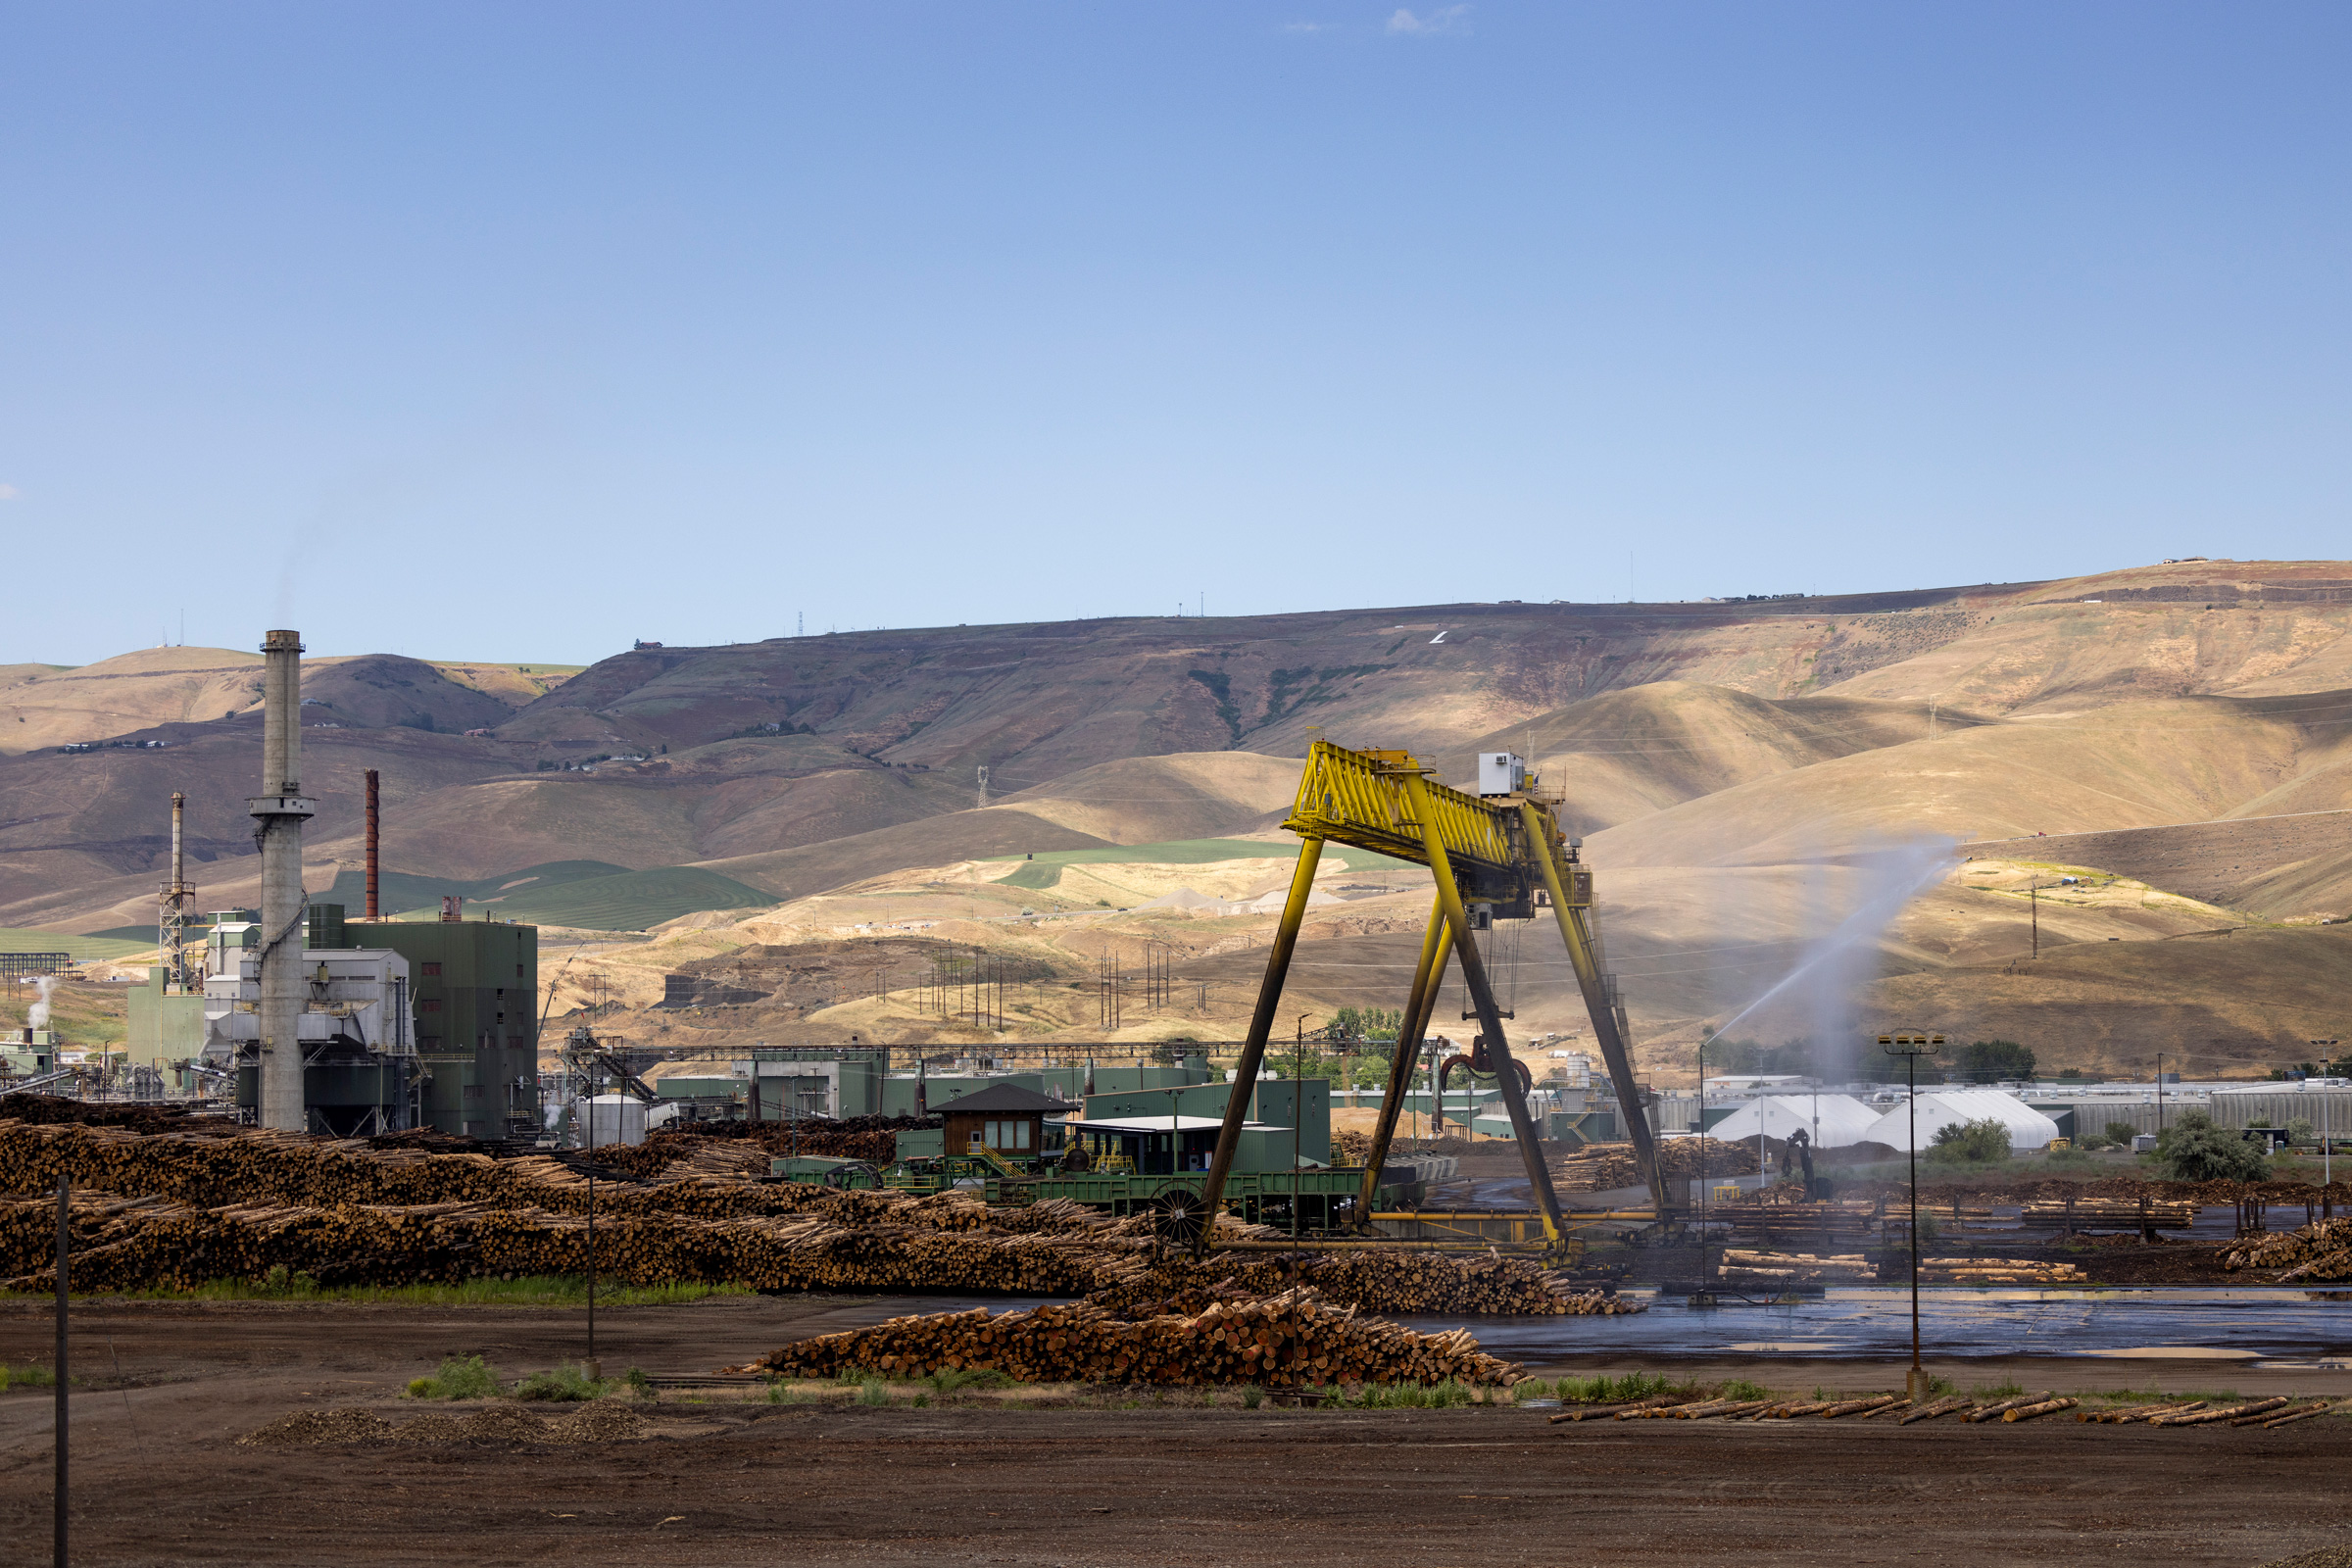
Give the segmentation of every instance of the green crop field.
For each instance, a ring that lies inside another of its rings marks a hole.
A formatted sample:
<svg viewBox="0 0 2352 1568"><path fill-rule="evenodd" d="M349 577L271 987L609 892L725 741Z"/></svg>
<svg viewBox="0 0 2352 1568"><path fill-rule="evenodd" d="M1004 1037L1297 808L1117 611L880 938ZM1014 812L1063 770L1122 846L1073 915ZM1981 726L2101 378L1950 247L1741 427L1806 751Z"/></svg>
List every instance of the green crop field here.
<svg viewBox="0 0 2352 1568"><path fill-rule="evenodd" d="M153 927L124 927L99 933L78 935L23 928L0 928L0 952L17 953L66 952L78 960L119 958L156 948L156 934Z"/></svg>
<svg viewBox="0 0 2352 1568"><path fill-rule="evenodd" d="M1114 846L1041 853L1023 861L1009 874L996 880L999 885L1041 891L1058 884L1062 867L1075 864L1205 864L1249 858L1296 858L1299 847L1298 842L1211 838L1127 846ZM1377 853L1340 845L1327 845L1323 861L1351 871L1409 868L1412 863Z"/></svg>

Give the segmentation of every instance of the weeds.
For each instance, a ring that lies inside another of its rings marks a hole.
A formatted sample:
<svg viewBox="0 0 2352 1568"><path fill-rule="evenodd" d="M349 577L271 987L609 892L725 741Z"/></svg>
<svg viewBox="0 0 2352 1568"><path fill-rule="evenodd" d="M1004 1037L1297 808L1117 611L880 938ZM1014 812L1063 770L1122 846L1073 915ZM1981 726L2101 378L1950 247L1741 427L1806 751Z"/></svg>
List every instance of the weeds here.
<svg viewBox="0 0 2352 1568"><path fill-rule="evenodd" d="M864 1406L883 1406L891 1402L887 1385L878 1379L870 1379L862 1382L858 1402Z"/></svg>
<svg viewBox="0 0 2352 1568"><path fill-rule="evenodd" d="M942 1397L969 1390L987 1390L1011 1386L1014 1380L1002 1371L991 1368L944 1369L923 1380L934 1394Z"/></svg>
<svg viewBox="0 0 2352 1568"><path fill-rule="evenodd" d="M1633 1373L1614 1379L1604 1376L1589 1379L1561 1378L1555 1386L1557 1396L1565 1402L1592 1403L1632 1402L1689 1388L1689 1383L1677 1384L1662 1376L1639 1373Z"/></svg>
<svg viewBox="0 0 2352 1568"><path fill-rule="evenodd" d="M1978 1384L1970 1391L1972 1396L1980 1400L1994 1400L2022 1396L2027 1391L2013 1379L1998 1385Z"/></svg>
<svg viewBox="0 0 2352 1568"><path fill-rule="evenodd" d="M55 1378L53 1370L40 1364L28 1363L21 1367L12 1368L4 1362L0 1362L0 1394L4 1394L13 1386L54 1388Z"/></svg>
<svg viewBox="0 0 2352 1568"><path fill-rule="evenodd" d="M1718 1392L1718 1397L1744 1402L1771 1397L1771 1392L1756 1383L1745 1380L1731 1380L1723 1385Z"/></svg>
<svg viewBox="0 0 2352 1568"><path fill-rule="evenodd" d="M1253 1385L1245 1387L1241 1394L1243 1407L1248 1410L1254 1410L1260 1407L1265 1396L1265 1391L1261 1388Z"/></svg>
<svg viewBox="0 0 2352 1568"><path fill-rule="evenodd" d="M612 1384L589 1377L584 1366L565 1362L548 1371L533 1374L516 1387L514 1397L526 1400L580 1401L603 1397L611 1390Z"/></svg>
<svg viewBox="0 0 2352 1568"><path fill-rule="evenodd" d="M490 1397L500 1393L500 1385L495 1373L478 1354L470 1357L446 1357L435 1374L414 1380L408 1385L407 1394L409 1397L450 1399Z"/></svg>

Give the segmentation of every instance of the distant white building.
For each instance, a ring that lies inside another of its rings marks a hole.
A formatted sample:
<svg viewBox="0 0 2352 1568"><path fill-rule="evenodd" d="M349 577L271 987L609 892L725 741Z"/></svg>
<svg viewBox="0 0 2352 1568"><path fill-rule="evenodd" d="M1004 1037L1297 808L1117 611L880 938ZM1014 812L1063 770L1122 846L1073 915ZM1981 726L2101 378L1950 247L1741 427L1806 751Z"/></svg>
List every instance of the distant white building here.
<svg viewBox="0 0 2352 1568"><path fill-rule="evenodd" d="M1755 1138L1759 1135L1786 1142L1793 1131L1803 1130L1815 1148L1839 1148L1866 1141L1868 1132L1879 1120L1878 1112L1851 1095L1829 1093L1768 1096L1752 1100L1709 1129L1709 1136L1729 1142Z"/></svg>
<svg viewBox="0 0 2352 1568"><path fill-rule="evenodd" d="M2012 1095L1991 1089L1940 1089L1919 1093L1915 1112L1899 1099L1866 1130L1861 1141L1885 1144L1898 1150L1910 1149L1914 1124L1921 1148L1929 1146L1941 1127L1994 1118L2008 1126L2012 1151L2039 1150L2059 1136L2058 1123Z"/></svg>

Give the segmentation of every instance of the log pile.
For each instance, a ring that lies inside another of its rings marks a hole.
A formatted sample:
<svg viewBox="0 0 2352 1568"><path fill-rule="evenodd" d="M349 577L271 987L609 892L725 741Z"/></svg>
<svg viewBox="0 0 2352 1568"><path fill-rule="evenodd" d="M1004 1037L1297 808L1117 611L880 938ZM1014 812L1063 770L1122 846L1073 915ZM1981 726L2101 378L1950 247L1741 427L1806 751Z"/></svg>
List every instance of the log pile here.
<svg viewBox="0 0 2352 1568"><path fill-rule="evenodd" d="M1655 1145L1663 1173L1669 1183L1701 1176L1712 1177L1752 1174L1760 1169L1753 1145L1729 1143L1711 1138L1689 1137L1657 1141ZM1602 1191L1645 1185L1630 1143L1590 1144L1572 1155L1549 1162L1554 1187L1566 1191Z"/></svg>
<svg viewBox="0 0 2352 1568"><path fill-rule="evenodd" d="M1863 1253L1823 1255L1725 1249L1718 1269L1719 1277L1728 1282L1770 1284L1868 1283L1878 1280L1878 1270Z"/></svg>
<svg viewBox="0 0 2352 1568"><path fill-rule="evenodd" d="M2070 1285L2086 1283L2086 1277L2076 1264L2024 1259L1959 1257L1922 1257L1918 1266L1922 1283L1969 1285L1987 1284Z"/></svg>
<svg viewBox="0 0 2352 1568"><path fill-rule="evenodd" d="M1717 1213L1731 1221L1736 1236L1764 1243L1838 1236L1858 1237L1871 1233L1881 1221L1881 1205L1865 1200L1805 1201L1779 1199L1724 1205Z"/></svg>
<svg viewBox="0 0 2352 1568"><path fill-rule="evenodd" d="M1305 1293L1211 1303L1199 1313L1131 1319L1087 1301L993 1315L984 1310L896 1318L875 1327L798 1341L732 1372L781 1377L827 1377L866 1370L888 1379L910 1380L964 1369L996 1370L1021 1382L1112 1382L1120 1384L1302 1386L1454 1382L1505 1386L1524 1376L1519 1367L1485 1354L1465 1330L1432 1336L1332 1307Z"/></svg>
<svg viewBox="0 0 2352 1568"><path fill-rule="evenodd" d="M2019 1223L2028 1229L2138 1229L2144 1223L2162 1228L2186 1229L2195 1223L2198 1204L2188 1200L2111 1198L2074 1198L2029 1201L2023 1205Z"/></svg>
<svg viewBox="0 0 2352 1568"><path fill-rule="evenodd" d="M212 1279L257 1279L279 1267L328 1286L443 1283L483 1276L585 1273L588 1264L587 1173L546 1155L495 1160L483 1154L261 1133L141 1135L116 1128L0 1122L0 1190L29 1195L0 1201L0 1289L50 1290L55 1203L41 1195L63 1169L74 1179L72 1222L75 1284L96 1291L188 1287ZM1226 1288L1259 1296L1302 1284L1334 1303L1393 1313L1582 1315L1636 1311L1639 1303L1574 1289L1528 1259L1375 1250L1304 1254L1214 1251L1199 1262L1160 1248L1145 1215L1119 1219L1063 1200L997 1209L962 1192L921 1196L757 1182L768 1156L754 1140L709 1140L640 1183L598 1182L597 1272L621 1284L710 1283L777 1290L984 1292L1088 1297L1110 1310ZM1221 1218L1218 1238L1272 1240L1274 1232Z"/></svg>
<svg viewBox="0 0 2352 1568"><path fill-rule="evenodd" d="M2233 1271L2249 1268L2282 1268L2291 1270L2282 1279L2336 1280L2352 1276L2352 1217L2322 1220L2292 1231L2273 1233L2232 1249L2223 1259L2224 1268Z"/></svg>

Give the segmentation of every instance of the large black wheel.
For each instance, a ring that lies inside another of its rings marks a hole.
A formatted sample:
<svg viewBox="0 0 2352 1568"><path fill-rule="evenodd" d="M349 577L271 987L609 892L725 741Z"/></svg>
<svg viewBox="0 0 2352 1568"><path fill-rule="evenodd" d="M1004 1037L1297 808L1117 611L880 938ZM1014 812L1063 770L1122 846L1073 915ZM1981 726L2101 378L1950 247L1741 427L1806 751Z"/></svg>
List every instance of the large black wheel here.
<svg viewBox="0 0 2352 1568"><path fill-rule="evenodd" d="M1199 1194L1180 1188L1164 1192L1152 1200L1152 1223L1155 1234L1168 1243L1190 1247L1204 1233L1205 1208Z"/></svg>

